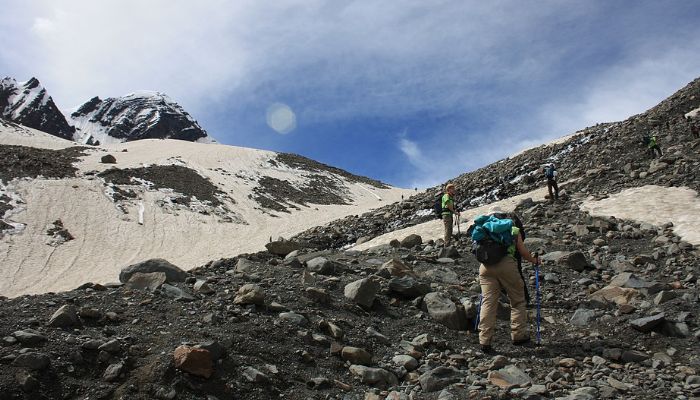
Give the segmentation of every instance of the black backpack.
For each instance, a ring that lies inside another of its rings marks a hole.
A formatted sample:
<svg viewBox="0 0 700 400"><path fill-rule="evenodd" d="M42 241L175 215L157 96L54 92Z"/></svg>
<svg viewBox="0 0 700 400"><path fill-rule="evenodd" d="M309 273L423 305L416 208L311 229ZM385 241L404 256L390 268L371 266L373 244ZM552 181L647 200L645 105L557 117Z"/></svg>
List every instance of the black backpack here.
<svg viewBox="0 0 700 400"><path fill-rule="evenodd" d="M545 174L546 178L551 179L555 178L554 177L555 168L552 166L548 166L546 167L545 168Z"/></svg>
<svg viewBox="0 0 700 400"><path fill-rule="evenodd" d="M442 207L442 198L445 193L441 192L435 197L433 207L433 213L436 219L441 219L443 210Z"/></svg>
<svg viewBox="0 0 700 400"><path fill-rule="evenodd" d="M485 265L495 265L505 257L508 253L508 245L502 243L493 238L486 238L477 242L473 242L472 248L472 252L475 256L477 260Z"/></svg>

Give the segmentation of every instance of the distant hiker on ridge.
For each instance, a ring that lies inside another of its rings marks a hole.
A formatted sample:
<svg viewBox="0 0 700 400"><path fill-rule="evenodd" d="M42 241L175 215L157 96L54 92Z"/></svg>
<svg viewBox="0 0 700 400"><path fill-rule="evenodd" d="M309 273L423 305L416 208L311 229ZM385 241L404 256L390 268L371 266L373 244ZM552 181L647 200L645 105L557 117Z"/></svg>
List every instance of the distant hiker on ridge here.
<svg viewBox="0 0 700 400"><path fill-rule="evenodd" d="M653 132L651 136L646 138L649 151L651 154L652 159L657 157L656 156L656 152L658 152L658 156L660 157L662 156L662 152L660 148L657 143L657 137L655 132Z"/></svg>
<svg viewBox="0 0 700 400"><path fill-rule="evenodd" d="M556 183L558 173L557 172L554 163L550 163L543 168L543 173L547 180L547 185L549 196L550 201L554 201L559 199L559 192L557 182ZM552 193L554 188L554 194Z"/></svg>
<svg viewBox="0 0 700 400"><path fill-rule="evenodd" d="M442 213L442 217L444 224L444 246L448 247L450 243L452 235L454 219L452 214L456 214L458 218L461 213L455 210L455 201L454 203L456 189L454 184L448 184L442 197L441 201Z"/></svg>

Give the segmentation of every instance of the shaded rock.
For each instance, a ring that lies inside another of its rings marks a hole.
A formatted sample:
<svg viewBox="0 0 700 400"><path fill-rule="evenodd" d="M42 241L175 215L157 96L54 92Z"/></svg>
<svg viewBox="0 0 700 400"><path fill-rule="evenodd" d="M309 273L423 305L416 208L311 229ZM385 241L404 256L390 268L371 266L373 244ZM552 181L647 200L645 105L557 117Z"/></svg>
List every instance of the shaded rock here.
<svg viewBox="0 0 700 400"><path fill-rule="evenodd" d="M157 272L145 273L137 272L132 274L125 286L131 289L142 290L147 290L154 291L161 287L165 283L167 279L165 272Z"/></svg>
<svg viewBox="0 0 700 400"><path fill-rule="evenodd" d="M119 377L124 367L125 366L121 363L117 363L113 364L110 364L106 369L103 375L103 379L108 382L112 382L117 380Z"/></svg>
<svg viewBox="0 0 700 400"><path fill-rule="evenodd" d="M559 263L564 265L570 268L575 271L580 272L584 271L588 266L589 264L584 254L580 252L576 251L577 252L572 252L563 257L559 262Z"/></svg>
<svg viewBox="0 0 700 400"><path fill-rule="evenodd" d="M113 155L109 154L101 157L101 163L110 164L116 164L116 159Z"/></svg>
<svg viewBox="0 0 700 400"><path fill-rule="evenodd" d="M493 384L503 389L507 390L511 388L531 384L531 378L524 372L515 366L511 365L496 371L491 371L488 375L488 380Z"/></svg>
<svg viewBox="0 0 700 400"><path fill-rule="evenodd" d="M363 365L367 366L371 364L372 358L371 354L365 350L361 348L354 347L348 346L344 346L341 352L341 358L346 361L348 361L352 364Z"/></svg>
<svg viewBox="0 0 700 400"><path fill-rule="evenodd" d="M463 310L459 309L457 305L450 299L442 293L432 292L424 296L423 303L429 315L436 321L452 329L459 330L467 330L467 322Z"/></svg>
<svg viewBox="0 0 700 400"><path fill-rule="evenodd" d="M408 266L399 260L397 259L392 259L383 264L378 271L378 275L385 278L398 277L409 276L413 277L417 277L416 273Z"/></svg>
<svg viewBox="0 0 700 400"><path fill-rule="evenodd" d="M176 286L170 285L166 283L161 285L160 289L165 295L178 301L193 301L194 297L186 291Z"/></svg>
<svg viewBox="0 0 700 400"><path fill-rule="evenodd" d="M351 283L345 286L344 291L344 296L348 299L366 308L370 308L374 302L375 298L381 287L379 283L374 279L370 278L366 278Z"/></svg>
<svg viewBox="0 0 700 400"><path fill-rule="evenodd" d="M450 247L442 248L439 253L438 258L449 258L453 259L460 258L461 256L458 250L453 246L448 246Z"/></svg>
<svg viewBox="0 0 700 400"><path fill-rule="evenodd" d="M322 275L333 275L342 271L343 269L342 265L339 264L327 259L324 257L316 257L306 262L307 270Z"/></svg>
<svg viewBox="0 0 700 400"><path fill-rule="evenodd" d="M66 328L81 325L77 313L77 311L73 305L68 304L61 307L53 314L48 323L49 326L55 327Z"/></svg>
<svg viewBox="0 0 700 400"><path fill-rule="evenodd" d="M419 377L419 381L422 389L425 392L432 392L440 390L448 386L461 380L462 376L458 369L442 366L438 367L426 372Z"/></svg>
<svg viewBox="0 0 700 400"><path fill-rule="evenodd" d="M139 272L143 273L162 272L166 274L166 282L184 282L188 275L187 273L178 267L163 259L151 259L146 261L128 266L122 269L119 276L120 283L127 283L133 274Z"/></svg>
<svg viewBox="0 0 700 400"><path fill-rule="evenodd" d="M595 311L591 310L583 309L577 309L574 313L570 320L570 323L575 326L584 327L588 326L595 317Z"/></svg>
<svg viewBox="0 0 700 400"><path fill-rule="evenodd" d="M49 368L51 364L51 359L47 354L36 352L26 352L28 353L21 354L13 361L12 365L18 367L25 368L31 370L43 370Z"/></svg>
<svg viewBox="0 0 700 400"><path fill-rule="evenodd" d="M625 362L641 362L646 360L650 357L645 353L640 351L634 350L627 350L629 351L624 351L621 356L621 360Z"/></svg>
<svg viewBox="0 0 700 400"><path fill-rule="evenodd" d="M393 373L381 368L375 368L359 365L351 365L349 369L352 374L359 377L362 383L373 385L389 385L389 386L398 384L398 378Z"/></svg>
<svg viewBox="0 0 700 400"><path fill-rule="evenodd" d="M25 330L16 331L12 334L21 344L25 346L32 347L36 346L46 341L48 339L44 335L39 332L32 329L23 329Z"/></svg>
<svg viewBox="0 0 700 400"><path fill-rule="evenodd" d="M417 368L419 364L418 360L413 357L409 355L397 355L392 358L392 362L397 365L403 367L408 371L411 371Z"/></svg>
<svg viewBox="0 0 700 400"><path fill-rule="evenodd" d="M332 299L330 294L327 290L320 288L313 287L305 288L305 294L308 298L317 303L322 304L330 304Z"/></svg>
<svg viewBox="0 0 700 400"><path fill-rule="evenodd" d="M299 314L292 312L284 312L279 314L279 318L282 320L287 321L291 323L296 325L303 326L308 325L309 322L307 318L300 314Z"/></svg>
<svg viewBox="0 0 700 400"><path fill-rule="evenodd" d="M24 370L20 370L15 373L15 378L22 391L26 393L32 393L37 391L40 387L40 382L35 378L28 372Z"/></svg>
<svg viewBox="0 0 700 400"><path fill-rule="evenodd" d="M430 286L426 283L422 283L415 278L410 276L402 276L404 277L394 278L389 281L389 291L401 297L410 299L425 295L431 291Z"/></svg>
<svg viewBox="0 0 700 400"><path fill-rule="evenodd" d="M240 287L234 300L234 304L252 304L263 305L265 298L265 294L261 287L257 285L253 284L247 284Z"/></svg>
<svg viewBox="0 0 700 400"><path fill-rule="evenodd" d="M206 281L202 280L197 280L194 285L193 288L197 293L201 293L206 295L215 293L215 290L211 288L211 287Z"/></svg>
<svg viewBox="0 0 700 400"><path fill-rule="evenodd" d="M258 383L265 383L269 381L269 377L267 375L252 367L247 367L243 370L242 374L249 382Z"/></svg>
<svg viewBox="0 0 700 400"><path fill-rule="evenodd" d="M200 377L209 378L213 373L212 360L211 353L205 349L199 349L184 345L181 345L175 349L174 354L175 367L181 370Z"/></svg>
<svg viewBox="0 0 700 400"><path fill-rule="evenodd" d="M408 248L412 248L418 246L422 244L422 237L416 234L411 234L400 241L401 247Z"/></svg>
<svg viewBox="0 0 700 400"><path fill-rule="evenodd" d="M665 313L660 313L655 315L647 317L637 319L630 321L630 325L635 329L641 332L645 332L646 333L650 332L662 324L665 320Z"/></svg>
<svg viewBox="0 0 700 400"><path fill-rule="evenodd" d="M301 249L302 247L299 243L287 240L277 240L279 241L268 242L265 246L268 251L272 254L284 257L293 251Z"/></svg>

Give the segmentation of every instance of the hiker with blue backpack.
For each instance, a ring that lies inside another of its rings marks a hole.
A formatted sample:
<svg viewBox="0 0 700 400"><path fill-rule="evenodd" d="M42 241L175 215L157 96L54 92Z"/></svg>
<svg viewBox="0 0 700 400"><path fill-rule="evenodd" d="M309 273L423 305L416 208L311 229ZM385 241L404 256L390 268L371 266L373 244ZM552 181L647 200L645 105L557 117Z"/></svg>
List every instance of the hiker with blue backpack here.
<svg viewBox="0 0 700 400"><path fill-rule="evenodd" d="M543 172L547 181L547 185L549 196L550 201L554 201L559 199L559 191L558 186L556 181L558 174L554 163L550 163L543 168ZM554 188L554 193L552 192Z"/></svg>
<svg viewBox="0 0 700 400"><path fill-rule="evenodd" d="M535 265L539 265L539 260L537 256L533 256L526 247L520 234L520 229L514 223L512 219L501 219L491 215L481 215L474 220L474 224L471 228L471 236L474 244L473 251L477 258L481 263L479 270L479 281L481 288L482 296L479 319L479 343L483 352L489 354L494 352L492 343L495 330L497 312L501 291L505 290L511 305L511 338L514 345L522 345L530 343L530 337L527 316L525 288L525 283L519 272L516 258L516 254Z"/></svg>

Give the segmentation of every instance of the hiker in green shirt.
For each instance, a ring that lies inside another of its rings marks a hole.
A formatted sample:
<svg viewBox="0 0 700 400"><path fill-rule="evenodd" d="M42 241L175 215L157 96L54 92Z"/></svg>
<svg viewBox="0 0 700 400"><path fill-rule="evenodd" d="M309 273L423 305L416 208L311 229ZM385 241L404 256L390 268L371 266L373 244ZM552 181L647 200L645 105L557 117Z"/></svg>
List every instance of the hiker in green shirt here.
<svg viewBox="0 0 700 400"><path fill-rule="evenodd" d="M454 201L456 188L454 184L447 184L445 191L446 193L442 197L441 203L442 209L442 217L444 224L444 247L449 247L453 230L453 225L454 221L453 216L455 213L459 218L460 213L455 210Z"/></svg>

